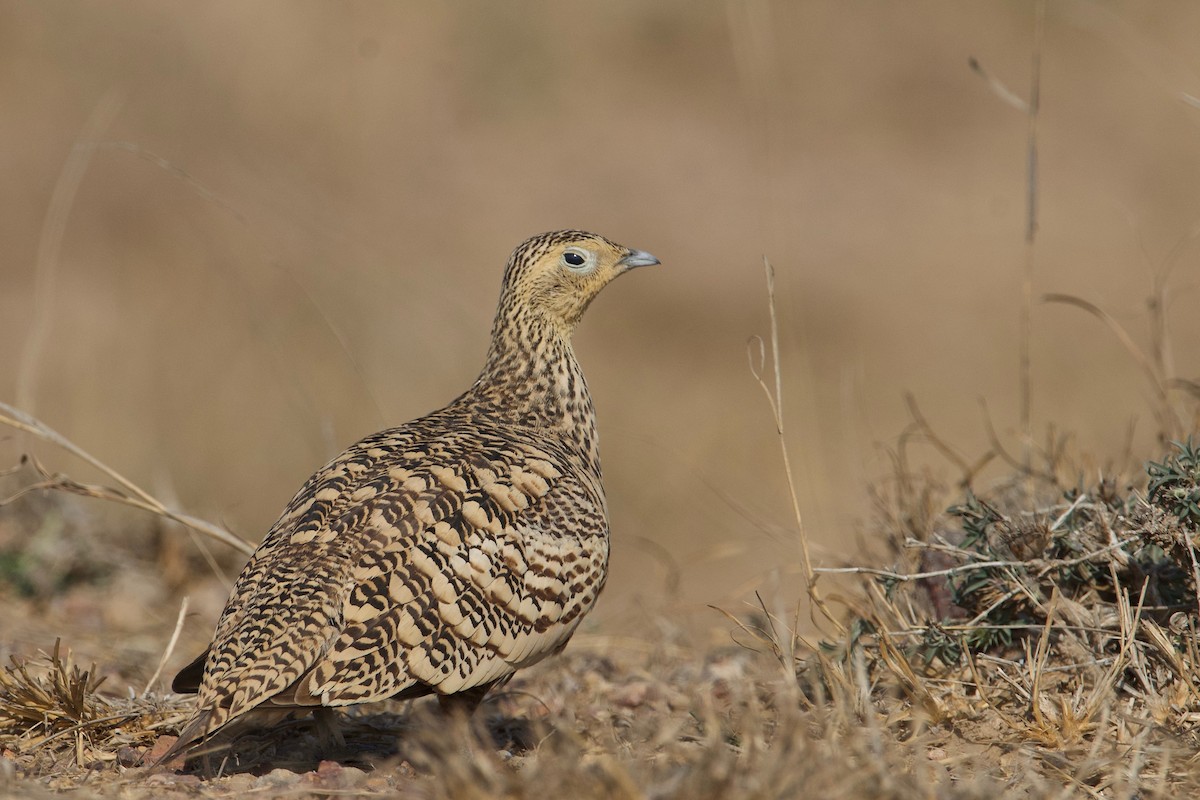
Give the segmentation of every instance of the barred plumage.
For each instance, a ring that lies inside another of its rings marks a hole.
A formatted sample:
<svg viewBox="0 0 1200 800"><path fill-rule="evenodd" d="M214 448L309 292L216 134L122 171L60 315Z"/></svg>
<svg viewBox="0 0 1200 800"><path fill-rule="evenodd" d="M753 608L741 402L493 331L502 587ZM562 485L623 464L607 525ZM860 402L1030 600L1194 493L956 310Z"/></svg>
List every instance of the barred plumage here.
<svg viewBox="0 0 1200 800"><path fill-rule="evenodd" d="M448 406L409 423L363 438L311 477L274 524L238 578L208 651L176 676L175 691L199 691L197 711L164 761L252 711L310 710L433 693L470 713L490 688L508 679L515 671L562 649L597 598L606 580L609 530L597 446L594 409L569 339L586 306L611 279L633 267L659 263L653 256L582 231L559 231L533 237L517 247L508 261L486 364L475 383Z"/></svg>

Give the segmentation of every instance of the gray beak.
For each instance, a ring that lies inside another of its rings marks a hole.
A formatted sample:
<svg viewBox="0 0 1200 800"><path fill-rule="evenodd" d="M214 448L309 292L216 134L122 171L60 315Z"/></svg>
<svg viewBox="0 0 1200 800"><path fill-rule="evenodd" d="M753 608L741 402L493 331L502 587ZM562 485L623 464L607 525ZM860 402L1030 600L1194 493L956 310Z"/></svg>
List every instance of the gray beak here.
<svg viewBox="0 0 1200 800"><path fill-rule="evenodd" d="M646 266L656 265L661 263L655 256L647 252L639 250L632 250L628 255L621 259L619 263L623 265L628 269Z"/></svg>

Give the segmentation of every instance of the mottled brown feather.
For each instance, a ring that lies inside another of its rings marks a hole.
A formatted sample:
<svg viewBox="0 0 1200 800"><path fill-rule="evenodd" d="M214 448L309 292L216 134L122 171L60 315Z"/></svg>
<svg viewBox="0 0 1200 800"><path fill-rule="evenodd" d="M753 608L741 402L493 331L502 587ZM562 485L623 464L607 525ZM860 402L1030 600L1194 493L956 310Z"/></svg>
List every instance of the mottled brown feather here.
<svg viewBox="0 0 1200 800"><path fill-rule="evenodd" d="M471 709L491 687L564 646L603 588L607 573L609 533L592 402L570 343L571 332L590 302L611 279L632 267L658 262L651 256L582 231L559 231L530 238L514 251L507 265L487 360L476 383L448 406L409 423L365 437L314 474L290 502L239 576L206 654L179 672L172 688L199 692L198 708L169 757L255 710L324 708L432 693Z"/></svg>

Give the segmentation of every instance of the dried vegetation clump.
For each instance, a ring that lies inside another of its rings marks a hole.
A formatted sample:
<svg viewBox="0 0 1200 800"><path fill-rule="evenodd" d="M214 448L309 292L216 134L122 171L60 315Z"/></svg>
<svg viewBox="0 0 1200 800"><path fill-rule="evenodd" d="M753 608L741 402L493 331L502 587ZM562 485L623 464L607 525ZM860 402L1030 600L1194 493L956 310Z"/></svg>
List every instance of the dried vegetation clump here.
<svg viewBox="0 0 1200 800"><path fill-rule="evenodd" d="M72 655L56 641L52 651L25 662L13 656L12 663L0 670L0 743L6 759L19 760L24 773L50 775L77 768L97 770L123 759L127 766L134 762L138 753L165 731L176 729L186 718L187 704L178 698L147 695L112 696L99 690L105 679L98 676L95 664L85 670L75 663Z"/></svg>
<svg viewBox="0 0 1200 800"><path fill-rule="evenodd" d="M1200 516L1200 449L1189 440L1149 466L1145 491L1123 488L1110 478L1089 487L1064 484L1061 451L1054 448L1044 470L1025 469L985 494L964 490L959 502L940 514L930 506L938 491L912 474L902 474L883 498L897 564L893 570L857 567L829 571L864 575L864 593L837 641L803 660L800 675L810 698L827 696L829 676L861 668L875 705L949 750L984 746L998 755L996 777L1019 784L1036 775L1049 784L1095 796L1168 796L1200 789L1200 772L1192 761L1200 745L1200 656L1196 642L1198 619L1196 534Z"/></svg>

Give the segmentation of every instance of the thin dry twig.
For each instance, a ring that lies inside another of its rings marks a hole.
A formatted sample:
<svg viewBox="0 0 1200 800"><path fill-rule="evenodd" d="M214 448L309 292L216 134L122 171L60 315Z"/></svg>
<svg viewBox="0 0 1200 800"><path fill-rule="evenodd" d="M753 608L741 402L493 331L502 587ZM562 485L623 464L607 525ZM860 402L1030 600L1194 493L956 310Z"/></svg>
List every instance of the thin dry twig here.
<svg viewBox="0 0 1200 800"><path fill-rule="evenodd" d="M988 437L991 450L1013 469L1024 476L1042 479L1053 485L1056 485L1056 477L1048 471L1036 470L1032 467L1031 459L1019 460L1014 457L1005 449L993 424L987 403L984 398L980 398L980 404L983 416L986 433Z"/></svg>
<svg viewBox="0 0 1200 800"><path fill-rule="evenodd" d="M887 570L863 567L819 568L813 570L818 573L874 575L896 581L905 582L953 575L966 572L996 568L1041 567L1036 576L1041 577L1050 570L1073 566L1097 559L1113 551L1121 549L1138 540L1138 536L1130 536L1120 541L1075 558L1046 560L1042 559L1012 560L998 560L974 562L944 569L917 573L899 573ZM973 557L978 556L963 549L954 552ZM944 552L947 548L936 548Z"/></svg>
<svg viewBox="0 0 1200 800"><path fill-rule="evenodd" d="M1025 245L1022 278L1019 326L1019 376L1020 396L1019 415L1022 438L1022 464L1027 476L1032 462L1032 404L1031 359L1033 290L1036 236L1038 228L1038 122L1040 107L1041 65L1044 38L1046 5L1045 0L1038 0L1035 5L1034 38L1031 57L1030 89L1028 102L1022 100L985 69L976 58L972 57L968 61L970 69L987 81L990 88L1003 101L1026 114L1027 122L1026 153L1026 194Z"/></svg>
<svg viewBox="0 0 1200 800"><path fill-rule="evenodd" d="M149 694L151 688L159 678L166 664L171 657L176 646L182 630L189 605L189 596L184 596L182 600L174 629L154 672L146 683L141 693L143 697Z"/></svg>
<svg viewBox="0 0 1200 800"><path fill-rule="evenodd" d="M976 57L972 56L968 60L968 65L970 69L987 82L989 87L997 97L1019 112L1029 114L1030 105L1006 85L1002 81L985 69Z"/></svg>
<svg viewBox="0 0 1200 800"><path fill-rule="evenodd" d="M827 606L816 585L816 574L813 569L807 532L804 524L784 430L782 384L782 375L775 298L774 269L766 257L762 260L766 274L771 342L771 366L773 373L773 387L768 385L765 373L767 358L763 341L760 337L753 337L752 342L757 341L759 361L756 365L752 350L747 350L752 373L766 397L770 407L782 456L792 509L797 528L807 593L813 604L837 630L844 631L843 623Z"/></svg>
<svg viewBox="0 0 1200 800"><path fill-rule="evenodd" d="M1041 63L1045 24L1046 0L1038 0L1035 7L1035 24L1027 121L1027 211L1020 325L1020 352L1021 424L1023 439L1023 463L1028 471L1032 461L1032 389L1031 366L1033 286L1036 237L1038 226L1038 148L1037 139L1040 105Z"/></svg>
<svg viewBox="0 0 1200 800"><path fill-rule="evenodd" d="M1180 422L1170 405L1167 392L1168 383L1158 364L1139 347L1126 329L1111 315L1093 303L1074 295L1061 293L1050 293L1043 296L1043 302L1064 304L1077 307L1097 318L1109 328L1143 373L1154 395L1155 403L1152 409L1160 428L1168 439L1175 438L1180 428Z"/></svg>
<svg viewBox="0 0 1200 800"><path fill-rule="evenodd" d="M978 474L996 455L995 450L988 450L971 465L966 458L937 435L919 407L915 397L912 393L906 392L904 396L905 402L914 423L934 448L945 458L957 467L960 472L959 488L969 488Z"/></svg>
<svg viewBox="0 0 1200 800"><path fill-rule="evenodd" d="M179 523L248 555L254 552L254 546L232 533L204 520L170 509L131 481L34 417L0 401L0 423L27 432L68 452L112 478L122 489L78 483L60 475L51 475L34 460L34 465L45 481L39 488L57 489L119 503L144 510Z"/></svg>

